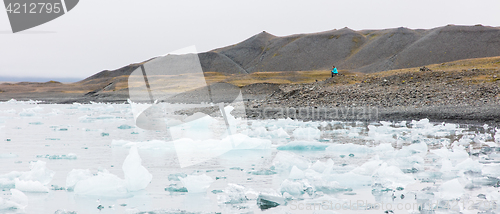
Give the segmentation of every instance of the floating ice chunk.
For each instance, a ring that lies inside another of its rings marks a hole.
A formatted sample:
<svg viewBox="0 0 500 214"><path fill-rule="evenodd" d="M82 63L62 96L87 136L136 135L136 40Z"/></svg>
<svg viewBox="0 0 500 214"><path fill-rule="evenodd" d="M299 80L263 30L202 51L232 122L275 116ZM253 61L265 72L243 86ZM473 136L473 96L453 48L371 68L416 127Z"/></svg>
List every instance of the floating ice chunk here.
<svg viewBox="0 0 500 214"><path fill-rule="evenodd" d="M129 125L123 124L125 125L121 125L117 128L120 129L131 129L135 127Z"/></svg>
<svg viewBox="0 0 500 214"><path fill-rule="evenodd" d="M31 162L30 165L31 170L28 172L23 173L19 178L20 180L29 181L38 181L43 185L47 185L52 179L55 173L54 171L50 170L46 167L46 162L42 161L37 161L35 162Z"/></svg>
<svg viewBox="0 0 500 214"><path fill-rule="evenodd" d="M494 139L496 143L500 143L500 129L495 128L495 132Z"/></svg>
<svg viewBox="0 0 500 214"><path fill-rule="evenodd" d="M367 176L371 176L382 164L383 162L382 160L378 160L378 158L375 158L375 159L367 161L360 166L352 170L351 172L358 174Z"/></svg>
<svg viewBox="0 0 500 214"><path fill-rule="evenodd" d="M19 209L23 209L28 206L29 199L28 198L24 193L16 189L11 189L10 191L12 195L10 199L10 201L15 203L18 206L15 206Z"/></svg>
<svg viewBox="0 0 500 214"><path fill-rule="evenodd" d="M439 197L440 198L444 200L453 200L461 197L465 192L463 185L457 180L459 179L452 179L454 180L447 181L442 184L438 187L439 192L437 193Z"/></svg>
<svg viewBox="0 0 500 214"><path fill-rule="evenodd" d="M184 119L184 121L190 121L174 126L170 126L170 131L173 139L177 139L188 138L196 140L200 140L212 138L213 134L214 134L210 127L217 125L219 121L211 116L198 112Z"/></svg>
<svg viewBox="0 0 500 214"><path fill-rule="evenodd" d="M250 188L248 189L246 189L245 192L245 196L247 200L256 200L258 197L259 193L256 191Z"/></svg>
<svg viewBox="0 0 500 214"><path fill-rule="evenodd" d="M18 157L18 155L11 153L0 153L0 158L14 158Z"/></svg>
<svg viewBox="0 0 500 214"><path fill-rule="evenodd" d="M0 175L0 188L10 189L15 188L15 179L18 178L27 172L24 172L13 171L3 175Z"/></svg>
<svg viewBox="0 0 500 214"><path fill-rule="evenodd" d="M278 171L285 172L290 172L291 168L294 166L302 170L304 170L308 168L310 164L308 160L300 156L290 152L283 151L279 151L273 160L273 164Z"/></svg>
<svg viewBox="0 0 500 214"><path fill-rule="evenodd" d="M461 171L466 171L481 172L482 168L482 164L480 164L476 159L475 161L470 158L467 158L467 159L459 163L455 166L455 169Z"/></svg>
<svg viewBox="0 0 500 214"><path fill-rule="evenodd" d="M290 138L290 137L286 131L282 128L279 128L279 129L269 132L269 133L271 137L276 139L278 138L283 139Z"/></svg>
<svg viewBox="0 0 500 214"><path fill-rule="evenodd" d="M221 155L229 151L234 150L268 149L271 147L271 140L265 139L251 138L243 134L233 134L235 135L230 135L221 140L212 139L202 140L194 140L187 138L178 139L173 141L181 167L185 167L206 161L213 158Z"/></svg>
<svg viewBox="0 0 500 214"><path fill-rule="evenodd" d="M152 174L141 164L142 160L138 153L137 147L132 147L129 152L129 154L126 158L122 166L124 174L126 186L128 191L137 191L146 188L152 179Z"/></svg>
<svg viewBox="0 0 500 214"><path fill-rule="evenodd" d="M169 187L165 188L165 191L174 192L179 192L184 193L182 192L187 192L187 189L185 187L181 186L180 186L177 184L170 184Z"/></svg>
<svg viewBox="0 0 500 214"><path fill-rule="evenodd" d="M71 191L75 188L74 187L79 181L87 179L93 176L89 169L73 169L73 170L69 172L67 177L66 180L66 188L67 190Z"/></svg>
<svg viewBox="0 0 500 214"><path fill-rule="evenodd" d="M447 159L442 159L442 165L440 171L440 172L445 173L451 173L454 169L453 165L451 161Z"/></svg>
<svg viewBox="0 0 500 214"><path fill-rule="evenodd" d="M286 203L285 199L281 197L267 194L263 193L260 193L257 199L257 204L259 207L259 208L263 210L279 206L280 205L285 205Z"/></svg>
<svg viewBox="0 0 500 214"><path fill-rule="evenodd" d="M261 126L254 129L254 130L250 132L251 136L261 137L265 137L268 136L268 132L266 128Z"/></svg>
<svg viewBox="0 0 500 214"><path fill-rule="evenodd" d="M224 141L212 139L204 140L195 140L187 138L181 138L183 139L174 140L173 142L179 161L180 167L185 167L200 163L221 155L233 149L234 142L230 140Z"/></svg>
<svg viewBox="0 0 500 214"><path fill-rule="evenodd" d="M176 173L168 175L168 180L171 181L180 181L179 177L184 178L187 176L185 173Z"/></svg>
<svg viewBox="0 0 500 214"><path fill-rule="evenodd" d="M429 119L425 118L423 119L422 119L418 121L412 120L412 122L410 123L413 127L411 128L424 128L431 127L434 125L430 124Z"/></svg>
<svg viewBox="0 0 500 214"><path fill-rule="evenodd" d="M246 195L245 192L245 187L235 184L231 183L230 182L226 188L225 187L224 194L218 196L218 201L219 201L226 204L234 204L243 203L247 201Z"/></svg>
<svg viewBox="0 0 500 214"><path fill-rule="evenodd" d="M461 137L462 138L458 140L460 141L457 141L453 144L456 145L466 146L470 145L471 141L472 142L471 138L470 138L466 135L465 135ZM499 139L500 141L500 138Z"/></svg>
<svg viewBox="0 0 500 214"><path fill-rule="evenodd" d="M123 197L128 196L128 192L137 191L146 188L153 176L141 164L142 161L139 155L136 147L132 147L129 152L129 154L125 160L122 167L126 179L121 179L115 175L110 173L106 170L100 170L96 176L89 176L90 172L87 170L74 170L68 174L67 181L67 186L71 186L74 185L74 190L75 194L84 195L108 197Z"/></svg>
<svg viewBox="0 0 500 214"><path fill-rule="evenodd" d="M415 179L411 176L403 173L398 167L394 166L388 166L387 163L382 163L382 165L373 173L374 182L379 183L383 186L389 188L395 189L399 187L401 187L405 188L407 185L415 182Z"/></svg>
<svg viewBox="0 0 500 214"><path fill-rule="evenodd" d="M240 134L235 134L227 137L222 140L222 144L230 144L235 146L234 149L270 149L271 145L271 141L267 139L252 138L247 136L248 135Z"/></svg>
<svg viewBox="0 0 500 214"><path fill-rule="evenodd" d="M424 142L420 142L418 143L414 143L408 146L403 147L398 153L397 156L400 157L406 157L414 155L422 156L422 157L426 155L428 150L428 147L426 143Z"/></svg>
<svg viewBox="0 0 500 214"><path fill-rule="evenodd" d="M303 179L305 177L304 172L295 166L293 166L288 177L288 178L292 180L296 180Z"/></svg>
<svg viewBox="0 0 500 214"><path fill-rule="evenodd" d="M389 153L394 151L394 147L390 144L392 143L382 143L377 146L373 147L373 151L375 151L377 153Z"/></svg>
<svg viewBox="0 0 500 214"><path fill-rule="evenodd" d="M334 144L326 148L326 151L330 151L336 153L345 154L349 154L353 153L360 154L372 153L373 151L373 149L369 147L363 145L359 145L350 143L348 144Z"/></svg>
<svg viewBox="0 0 500 214"><path fill-rule="evenodd" d="M489 165L485 165L482 170L483 175L486 175L496 177L500 177L500 164L491 164Z"/></svg>
<svg viewBox="0 0 500 214"><path fill-rule="evenodd" d="M74 190L75 194L82 195L92 196L109 197L113 198L114 197L124 197L128 196L125 181L114 175L105 170L106 171L100 172L95 176L82 180L76 183Z"/></svg>
<svg viewBox="0 0 500 214"><path fill-rule="evenodd" d="M323 151L329 146L326 144L317 142L309 141L293 141L289 143L288 144L277 147L277 150L290 150L309 151Z"/></svg>
<svg viewBox="0 0 500 214"><path fill-rule="evenodd" d="M312 186L306 180L292 181L294 180L285 179L282 183L280 187L280 193L282 194L287 193L293 196L298 197L306 193L310 195L314 194L314 190Z"/></svg>
<svg viewBox="0 0 500 214"><path fill-rule="evenodd" d="M4 199L0 197L0 210L11 210L18 209L22 210L27 207L29 199L28 198L24 193L16 189L10 189L11 195L8 199Z"/></svg>
<svg viewBox="0 0 500 214"><path fill-rule="evenodd" d="M321 131L316 128L308 127L304 128L298 128L293 131L293 135L296 140L312 140L319 139L321 134Z"/></svg>
<svg viewBox="0 0 500 214"><path fill-rule="evenodd" d="M451 151L444 147L443 147L439 149L429 151L439 156L444 159L447 159L451 161L456 164L457 163L461 162L466 159L469 158L469 155L462 146L455 146Z"/></svg>
<svg viewBox="0 0 500 214"><path fill-rule="evenodd" d="M395 133L394 133L396 129L388 126L380 126L370 125L366 128L368 128L368 138L366 139L373 140L376 142L384 142L389 143L397 141L394 138ZM402 129L407 129L405 128L399 128Z"/></svg>
<svg viewBox="0 0 500 214"><path fill-rule="evenodd" d="M47 187L38 181L26 180L21 180L18 178L16 178L15 181L15 188L18 190L26 192L31 192L48 193L49 191L48 187Z"/></svg>
<svg viewBox="0 0 500 214"><path fill-rule="evenodd" d="M183 178L179 178L188 191L188 193L205 193L214 180L210 177L205 174L201 174L203 175L188 175L187 177Z"/></svg>
<svg viewBox="0 0 500 214"><path fill-rule="evenodd" d="M320 173L324 172L325 169L334 165L334 161L331 159L329 159L325 162L327 163L324 163L318 160L311 166L311 169L315 170L315 171Z"/></svg>

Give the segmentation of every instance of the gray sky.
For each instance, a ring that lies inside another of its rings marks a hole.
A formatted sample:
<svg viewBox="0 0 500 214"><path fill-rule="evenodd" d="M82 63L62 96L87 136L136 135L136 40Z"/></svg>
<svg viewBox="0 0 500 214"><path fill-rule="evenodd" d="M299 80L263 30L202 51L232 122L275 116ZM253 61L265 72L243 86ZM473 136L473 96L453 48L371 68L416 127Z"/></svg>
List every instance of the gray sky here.
<svg viewBox="0 0 500 214"><path fill-rule="evenodd" d="M43 25L18 33L12 34L6 11L0 11L0 76L35 77L48 77L56 79L64 77L83 78L106 69L112 70L134 62L138 62L182 48L193 45L201 52L237 43L264 30L279 37L292 34L317 32L348 27L355 30L406 27L413 29L422 28L426 29L443 26L448 24L465 25L481 24L488 26L500 26L500 0L454 0L450 1L428 0L411 1L407 0L350 0L338 1L316 0L303 1L289 0L283 1L279 0L178 0L174 1L160 0L81 0L77 6L67 14Z"/></svg>

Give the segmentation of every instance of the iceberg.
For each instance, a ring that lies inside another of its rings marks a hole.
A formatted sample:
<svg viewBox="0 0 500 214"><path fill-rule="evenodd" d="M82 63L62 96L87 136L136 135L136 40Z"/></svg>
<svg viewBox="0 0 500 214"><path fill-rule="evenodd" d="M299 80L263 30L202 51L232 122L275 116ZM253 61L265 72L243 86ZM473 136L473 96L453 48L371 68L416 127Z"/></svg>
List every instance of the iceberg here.
<svg viewBox="0 0 500 214"><path fill-rule="evenodd" d="M413 177L402 172L398 167L394 166L388 166L387 163L382 163L380 167L374 172L373 177L375 183L379 183L380 184L384 187L394 189L401 187L404 188L409 184L416 182L416 181Z"/></svg>
<svg viewBox="0 0 500 214"><path fill-rule="evenodd" d="M257 204L259 207L259 208L263 210L279 206L280 205L286 205L286 202L284 198L277 196L261 193L260 193L257 199Z"/></svg>
<svg viewBox="0 0 500 214"><path fill-rule="evenodd" d="M454 179L445 182L439 186L439 188L438 197L444 200L452 200L460 198L465 192L464 187L458 180L459 179Z"/></svg>
<svg viewBox="0 0 500 214"><path fill-rule="evenodd" d="M295 180L299 180L305 178L304 172L295 166L293 166L290 172L288 179Z"/></svg>
<svg viewBox="0 0 500 214"><path fill-rule="evenodd" d="M39 181L42 185L46 185L49 184L55 174L55 172L51 170L49 170L46 166L46 162L42 161L38 161L34 162L31 162L30 165L31 170L28 172L23 173L19 178L21 180L28 181L30 180L35 181Z"/></svg>
<svg viewBox="0 0 500 214"><path fill-rule="evenodd" d="M314 188L309 184L307 180L295 180L285 179L281 184L280 188L280 192L283 196L286 192L287 193L295 197L299 197L306 193L310 196L314 194Z"/></svg>
<svg viewBox="0 0 500 214"><path fill-rule="evenodd" d="M316 128L308 127L304 128L298 128L293 131L293 135L296 140L316 140L320 138L321 132L321 131Z"/></svg>
<svg viewBox="0 0 500 214"><path fill-rule="evenodd" d="M85 180L93 176L89 169L74 169L68 173L66 180L66 189L70 191L72 191L77 183L82 180Z"/></svg>
<svg viewBox="0 0 500 214"><path fill-rule="evenodd" d="M179 178L188 191L188 193L206 193L206 192L209 187L214 181L213 179L205 174L201 174L203 175L188 175L187 177L183 178L179 177Z"/></svg>
<svg viewBox="0 0 500 214"><path fill-rule="evenodd" d="M110 173L105 169L98 172L97 175L89 177L89 170L74 170L69 173L66 180L68 189L73 185L75 194L82 195L108 197L128 197L130 192L141 190L146 188L152 179L152 176L146 168L141 165L142 161L138 153L137 147L132 147L122 166L124 173L125 179L122 179L115 175Z"/></svg>
<svg viewBox="0 0 500 214"><path fill-rule="evenodd" d="M325 169L330 168L328 167L333 167L334 163L335 162L331 159L329 159L325 162L327 163L324 163L318 160L310 167L312 169L319 173L321 173L325 171Z"/></svg>
<svg viewBox="0 0 500 214"><path fill-rule="evenodd" d="M98 172L98 174L89 178L82 180L78 181L74 187L75 194L80 195L94 196L103 197L108 197L112 198L117 197L125 197L129 196L126 188L126 184L124 180L115 175L110 173L106 169L102 172Z"/></svg>
<svg viewBox="0 0 500 214"><path fill-rule="evenodd" d="M41 183L40 181L25 180L21 180L18 178L16 178L15 181L15 189L25 192L30 192L47 193L49 192L49 188Z"/></svg>
<svg viewBox="0 0 500 214"><path fill-rule="evenodd" d="M48 192L46 185L50 183L55 173L54 171L50 170L46 167L46 163L42 161L37 161L35 162L31 162L30 165L31 170L27 172L21 172L13 171L9 173L0 176L0 188L5 189L10 189L15 188L23 190L21 191L38 192Z"/></svg>
<svg viewBox="0 0 500 214"><path fill-rule="evenodd" d="M25 209L28 205L29 200L27 196L22 192L16 189L11 189L10 192L11 194L9 198L7 199L0 197L0 211L3 210L14 210L18 209L21 210Z"/></svg>
<svg viewBox="0 0 500 214"><path fill-rule="evenodd" d="M279 172L290 172L291 168L294 166L302 170L308 169L310 164L309 161L305 158L290 152L283 151L279 151L274 158L272 163L275 168Z"/></svg>
<svg viewBox="0 0 500 214"><path fill-rule="evenodd" d="M146 188L152 179L152 175L142 164L142 160L138 153L137 147L132 147L129 152L129 154L126 158L122 166L122 169L124 173L125 181L128 191L137 191Z"/></svg>
<svg viewBox="0 0 500 214"><path fill-rule="evenodd" d="M218 195L218 199L221 203L230 204L234 204L243 203L247 201L246 192L244 187L240 185L229 183L228 185L223 192L225 193L221 195Z"/></svg>

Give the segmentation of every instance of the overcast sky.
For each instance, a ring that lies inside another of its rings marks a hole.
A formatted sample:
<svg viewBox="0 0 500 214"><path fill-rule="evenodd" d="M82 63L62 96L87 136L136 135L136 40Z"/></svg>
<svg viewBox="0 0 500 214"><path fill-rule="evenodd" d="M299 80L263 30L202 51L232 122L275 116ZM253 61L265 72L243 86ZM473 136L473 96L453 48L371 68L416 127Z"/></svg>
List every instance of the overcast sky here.
<svg viewBox="0 0 500 214"><path fill-rule="evenodd" d="M106 69L112 70L134 62L138 62L182 48L194 45L201 52L237 43L264 30L279 37L292 34L317 32L348 27L355 30L406 27L413 29L421 28L428 29L450 24L500 26L500 0L454 0L450 1L428 0L345 0L341 1L313 0L288 0L284 1L262 0L202 0L198 1L182 0L171 1L165 0L81 0L75 8L65 15L45 24L19 33L12 34L6 11L0 11L0 76L35 77L49 77L55 79L64 77L83 78Z"/></svg>

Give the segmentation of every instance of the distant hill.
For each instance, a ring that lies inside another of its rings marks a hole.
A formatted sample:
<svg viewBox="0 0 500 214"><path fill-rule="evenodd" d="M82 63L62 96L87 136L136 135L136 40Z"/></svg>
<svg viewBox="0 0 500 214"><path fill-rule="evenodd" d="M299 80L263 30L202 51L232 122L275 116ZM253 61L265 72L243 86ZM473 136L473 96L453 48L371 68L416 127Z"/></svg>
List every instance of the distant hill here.
<svg viewBox="0 0 500 214"><path fill-rule="evenodd" d="M313 81L327 77L332 65L336 66L343 72L352 72L371 73L397 69L410 68L465 59L500 56L500 27L477 26L461 26L449 25L427 30L402 28L379 30L367 30L355 31L348 28L308 34L300 34L278 37L264 31L239 43L198 54L202 69L205 73L206 80L221 81L239 86L246 86L249 82L256 83L300 83ZM131 64L118 69L101 71L85 79L70 85L44 84L46 91L40 89L41 84L3 84L0 88L0 93L6 100L10 97L29 98L34 92L47 93L59 93L56 98L73 97L77 101L82 94L88 100L104 99L127 100L129 87L128 83L129 75L149 59L143 62ZM28 81L47 82L51 79L24 80L6 79L2 81L15 82ZM52 79L62 82L67 82L61 79Z"/></svg>
<svg viewBox="0 0 500 214"><path fill-rule="evenodd" d="M395 69L414 67L463 59L496 56L500 56L500 28L496 27L476 26L459 26L450 25L427 30L414 30L403 28L380 30L368 30L356 31L346 28L311 34L300 34L282 37L274 36L266 32L260 33L240 43L200 54L200 58L212 54L217 54L221 58L228 58L217 66L203 66L208 71L231 72L238 73L242 69L249 73L271 71L304 71L330 69L333 64L343 70L349 70L355 72L369 73ZM241 68L229 69L236 64Z"/></svg>
<svg viewBox="0 0 500 214"><path fill-rule="evenodd" d="M242 74L271 71L299 71L328 70L335 64L339 69L354 72L370 73L396 69L415 67L464 59L500 56L500 27L477 26L461 26L449 25L432 29L415 29L401 28L378 30L367 30L355 31L348 28L308 34L299 34L281 37L275 36L264 31L239 43L198 54L204 72L217 72L225 74ZM87 82L93 82L101 78L109 80L110 78L129 74L141 63L129 65L113 71L102 71L82 81Z"/></svg>

